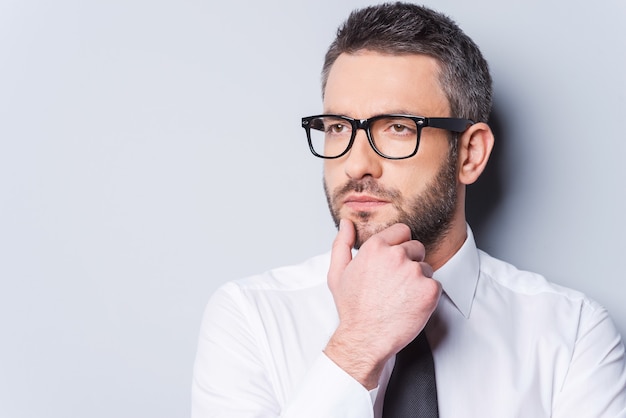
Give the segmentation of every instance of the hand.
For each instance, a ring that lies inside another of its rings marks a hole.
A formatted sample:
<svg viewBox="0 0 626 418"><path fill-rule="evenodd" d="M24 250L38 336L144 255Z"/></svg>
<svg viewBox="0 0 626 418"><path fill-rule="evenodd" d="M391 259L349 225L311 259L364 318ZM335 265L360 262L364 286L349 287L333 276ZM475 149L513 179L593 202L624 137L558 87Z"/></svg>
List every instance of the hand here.
<svg viewBox="0 0 626 418"><path fill-rule="evenodd" d="M328 281L339 315L339 325L325 349L326 355L368 389L376 387L385 362L409 343L421 332L437 305L441 292L441 284L432 279L433 269L424 261L425 251L421 243L412 239L408 225L395 224L369 238L361 247L353 260L351 251L355 238L354 225L350 221L343 219L332 249Z"/></svg>

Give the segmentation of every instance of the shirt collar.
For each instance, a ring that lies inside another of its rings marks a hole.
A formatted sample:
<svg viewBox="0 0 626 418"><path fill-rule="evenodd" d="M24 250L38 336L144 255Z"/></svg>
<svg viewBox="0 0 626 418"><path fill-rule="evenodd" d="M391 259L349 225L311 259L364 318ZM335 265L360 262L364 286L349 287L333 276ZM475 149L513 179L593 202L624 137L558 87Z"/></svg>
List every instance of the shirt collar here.
<svg viewBox="0 0 626 418"><path fill-rule="evenodd" d="M464 243L457 253L433 274L433 278L439 281L442 285L443 291L450 299L460 312L467 318L469 318L477 284L480 270L480 266L478 252L472 232L468 224L467 229L467 237Z"/></svg>

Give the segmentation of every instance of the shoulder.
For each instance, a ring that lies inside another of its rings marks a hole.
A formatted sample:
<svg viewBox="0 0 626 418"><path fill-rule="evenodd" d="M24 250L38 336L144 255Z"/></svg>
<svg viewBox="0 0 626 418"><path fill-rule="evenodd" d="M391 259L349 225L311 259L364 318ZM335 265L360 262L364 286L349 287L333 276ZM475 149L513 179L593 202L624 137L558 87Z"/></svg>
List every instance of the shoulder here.
<svg viewBox="0 0 626 418"><path fill-rule="evenodd" d="M605 310L601 305L581 292L549 281L543 275L520 269L509 263L491 256L479 249L480 270L481 278L490 286L501 292L509 292L517 297L522 298L527 302L544 300L550 303L564 304L575 310L582 309L599 312Z"/></svg>
<svg viewBox="0 0 626 418"><path fill-rule="evenodd" d="M516 320L521 319L539 334L553 338L562 338L573 346L587 342L595 347L609 347L623 359L624 351L620 334L606 309L600 304L583 293L548 281L542 275L519 269L508 263L490 256L479 250L480 276L475 303L479 305L483 304L491 308L497 306L501 315Z"/></svg>
<svg viewBox="0 0 626 418"><path fill-rule="evenodd" d="M223 284L215 291L210 300L210 304L234 303L239 304L265 298L285 298L295 294L306 293L320 289L327 292L326 278L330 261L330 252L307 259L297 264L275 268L259 274L240 279L230 281Z"/></svg>
<svg viewBox="0 0 626 418"><path fill-rule="evenodd" d="M264 273L241 279L228 282L219 287L210 298L204 313L201 333L206 340L219 344L223 341L230 341L230 345L257 347L261 343L265 345L268 352L280 350L279 346L298 347L302 341L312 339L322 341L336 324L336 311L334 307L332 295L327 285L326 278L330 256L326 254L309 259L299 264L272 269ZM308 333L290 332L299 329L306 329Z"/></svg>
<svg viewBox="0 0 626 418"><path fill-rule="evenodd" d="M241 279L235 280L226 285L228 287L237 287L242 290L257 291L290 291L303 289L325 283L330 261L330 253L326 253L308 259L300 263L273 269L260 274Z"/></svg>
<svg viewBox="0 0 626 418"><path fill-rule="evenodd" d="M535 356L538 374L545 377L546 391L550 391L550 385L558 389L553 395L552 407L555 416L582 416L589 417L621 415L626 397L626 351L620 334L605 308L581 292L549 282L541 275L519 269L510 264L479 251L480 269L479 287L476 302L476 323L482 327L486 322L495 327L502 324L501 330L512 344L510 350L517 350L520 358L531 359ZM501 344L506 347L506 340Z"/></svg>

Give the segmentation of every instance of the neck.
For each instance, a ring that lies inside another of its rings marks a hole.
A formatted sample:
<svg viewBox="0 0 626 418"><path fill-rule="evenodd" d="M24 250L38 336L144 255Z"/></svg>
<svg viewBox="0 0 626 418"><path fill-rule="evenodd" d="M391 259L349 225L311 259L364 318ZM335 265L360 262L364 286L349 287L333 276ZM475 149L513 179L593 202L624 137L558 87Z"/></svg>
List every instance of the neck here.
<svg viewBox="0 0 626 418"><path fill-rule="evenodd" d="M455 255L462 246L467 238L466 220L465 219L464 213L458 214L456 215L452 221L449 228L438 243L432 248L427 249L425 260L434 270L436 270L443 266L447 261Z"/></svg>

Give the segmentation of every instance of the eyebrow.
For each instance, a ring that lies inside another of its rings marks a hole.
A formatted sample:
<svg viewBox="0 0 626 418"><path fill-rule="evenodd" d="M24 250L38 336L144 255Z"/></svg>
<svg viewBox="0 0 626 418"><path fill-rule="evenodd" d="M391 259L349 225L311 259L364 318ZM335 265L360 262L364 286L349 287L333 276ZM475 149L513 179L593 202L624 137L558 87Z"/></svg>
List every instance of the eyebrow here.
<svg viewBox="0 0 626 418"><path fill-rule="evenodd" d="M383 112L378 112L371 115L367 118L375 117L375 116L391 114L406 115L419 116L426 117L425 113L418 113L404 109L394 108L396 109L387 110ZM325 109L323 114L333 114L338 115L345 116L356 119L354 116L340 112L333 112L332 109Z"/></svg>

